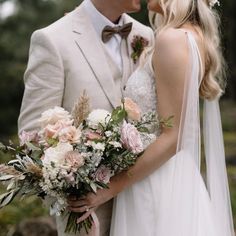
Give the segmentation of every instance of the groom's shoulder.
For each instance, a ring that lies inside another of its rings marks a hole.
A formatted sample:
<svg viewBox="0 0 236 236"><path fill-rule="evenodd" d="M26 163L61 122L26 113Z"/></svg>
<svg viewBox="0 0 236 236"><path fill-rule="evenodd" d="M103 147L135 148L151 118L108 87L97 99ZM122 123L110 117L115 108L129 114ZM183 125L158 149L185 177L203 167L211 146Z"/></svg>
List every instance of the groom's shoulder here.
<svg viewBox="0 0 236 236"><path fill-rule="evenodd" d="M42 28L40 28L36 30L32 33L32 37L34 37L36 35L44 35L49 38L54 39L57 41L59 41L64 38L69 38L73 32L73 28L76 22L76 19L80 18L78 17L82 17L82 15L80 16L80 13L82 13L81 7L79 6L70 12L65 13L63 16L49 25Z"/></svg>
<svg viewBox="0 0 236 236"><path fill-rule="evenodd" d="M69 31L72 27L72 17L74 13L75 10L69 13L64 13L66 14L59 19L55 21L49 25L42 28L35 30L38 31L36 32L41 31L48 34L55 34L53 33L60 34L65 33L65 31ZM63 36L62 34L61 36Z"/></svg>

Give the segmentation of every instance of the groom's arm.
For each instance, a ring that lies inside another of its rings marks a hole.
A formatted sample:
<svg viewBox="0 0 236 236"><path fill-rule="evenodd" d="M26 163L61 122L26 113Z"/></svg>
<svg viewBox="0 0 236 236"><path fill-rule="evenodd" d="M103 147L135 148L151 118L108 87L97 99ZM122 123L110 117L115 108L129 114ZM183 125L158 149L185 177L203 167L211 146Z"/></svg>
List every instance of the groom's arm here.
<svg viewBox="0 0 236 236"><path fill-rule="evenodd" d="M18 121L18 127L19 133L24 130L28 131L33 130L39 128L37 122L42 112L52 107L56 106L61 106L63 97L64 89L64 73L62 60L58 51L56 47L50 39L44 30L39 30L34 32L31 38L31 43L30 48L28 65L24 77L25 89L22 103L20 115Z"/></svg>

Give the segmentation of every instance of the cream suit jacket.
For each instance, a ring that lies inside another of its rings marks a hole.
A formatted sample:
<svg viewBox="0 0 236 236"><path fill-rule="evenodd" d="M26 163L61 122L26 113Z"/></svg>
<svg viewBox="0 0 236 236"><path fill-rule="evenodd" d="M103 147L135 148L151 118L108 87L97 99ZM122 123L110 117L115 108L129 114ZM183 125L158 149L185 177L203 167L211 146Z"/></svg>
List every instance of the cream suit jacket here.
<svg viewBox="0 0 236 236"><path fill-rule="evenodd" d="M85 89L90 98L91 108L101 108L109 111L120 103L120 98L116 92L114 82L106 60L101 40L97 35L88 15L85 10L82 4L73 11L46 28L35 31L32 36L30 48L28 65L24 76L25 88L20 115L18 121L19 133L24 130L29 131L39 128L38 120L42 112L57 105L65 108L66 110L71 111L75 102ZM132 51L131 44L134 35L139 35L149 40L149 46L154 45L154 36L152 30L136 21L129 16L125 14L124 19L125 23L133 22L133 27L131 32L126 41L126 54L122 56L125 63L123 72L128 76L134 71L137 66L131 58ZM109 235L109 230L111 217L112 203L109 202L98 208L96 212L100 222L100 235L105 236ZM58 235L63 236L68 235L63 233L65 221L58 219ZM81 233L77 235L88 235L85 233Z"/></svg>

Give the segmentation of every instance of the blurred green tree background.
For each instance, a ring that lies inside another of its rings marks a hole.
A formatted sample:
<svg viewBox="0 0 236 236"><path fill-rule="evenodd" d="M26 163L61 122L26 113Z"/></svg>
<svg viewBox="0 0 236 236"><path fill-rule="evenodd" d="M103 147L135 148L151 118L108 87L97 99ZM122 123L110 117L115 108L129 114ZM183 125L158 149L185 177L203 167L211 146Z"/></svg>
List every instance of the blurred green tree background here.
<svg viewBox="0 0 236 236"><path fill-rule="evenodd" d="M67 12L72 10L82 1L76 0L0 0L0 140L6 142L10 139L16 140L17 128L17 119L19 114L22 97L24 89L23 79L23 75L27 65L30 37L33 31L46 26L63 16ZM221 6L219 10L222 17L222 37L224 49L224 54L228 64L228 84L226 93L223 98L221 104L222 115L229 178L230 183L233 212L236 224L236 120L236 52L235 48L236 30L236 0L221 0ZM47 214L47 210L42 208L39 200L31 199L23 203L16 201L10 206L4 209L0 210L0 236L10 235L9 233L14 225L18 223L24 218L35 217ZM148 19L145 1L143 1L143 11L132 16L145 24L148 24ZM12 6L14 10L9 16L4 16L2 9ZM0 154L0 163L6 161L10 158ZM3 186L0 191L3 191Z"/></svg>

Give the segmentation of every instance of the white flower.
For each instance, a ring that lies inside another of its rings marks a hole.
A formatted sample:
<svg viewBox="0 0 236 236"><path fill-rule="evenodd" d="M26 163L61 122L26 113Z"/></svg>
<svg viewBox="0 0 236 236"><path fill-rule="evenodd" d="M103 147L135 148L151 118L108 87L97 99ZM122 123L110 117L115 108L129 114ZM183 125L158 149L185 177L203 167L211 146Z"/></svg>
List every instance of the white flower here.
<svg viewBox="0 0 236 236"><path fill-rule="evenodd" d="M111 141L108 143L116 148L121 148L122 146L122 144L118 142L114 141Z"/></svg>
<svg viewBox="0 0 236 236"><path fill-rule="evenodd" d="M108 111L101 109L97 109L93 111L89 114L89 115L87 119L89 127L96 129L99 127L99 124L102 124L104 127L109 120L111 116L111 112L110 114Z"/></svg>
<svg viewBox="0 0 236 236"><path fill-rule="evenodd" d="M52 125L56 124L59 120L62 120L68 124L66 125L71 125L73 122L72 118L68 111L61 107L55 106L54 108L46 110L46 111L41 114L41 118L38 121L43 129L45 127L48 125Z"/></svg>
<svg viewBox="0 0 236 236"><path fill-rule="evenodd" d="M51 163L53 163L57 166L60 164L62 164L64 160L67 153L71 151L73 151L73 147L71 144L67 143L60 143L55 147L51 147L47 149L46 149L43 160L42 161L44 166L51 166Z"/></svg>
<svg viewBox="0 0 236 236"><path fill-rule="evenodd" d="M103 143L98 143L92 142L91 145L93 148L93 149L101 151L104 151L105 149L105 144Z"/></svg>
<svg viewBox="0 0 236 236"><path fill-rule="evenodd" d="M105 133L106 137L111 137L112 136L112 132L110 131L106 131Z"/></svg>

